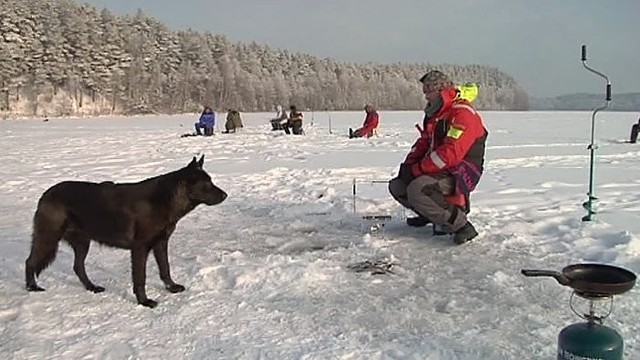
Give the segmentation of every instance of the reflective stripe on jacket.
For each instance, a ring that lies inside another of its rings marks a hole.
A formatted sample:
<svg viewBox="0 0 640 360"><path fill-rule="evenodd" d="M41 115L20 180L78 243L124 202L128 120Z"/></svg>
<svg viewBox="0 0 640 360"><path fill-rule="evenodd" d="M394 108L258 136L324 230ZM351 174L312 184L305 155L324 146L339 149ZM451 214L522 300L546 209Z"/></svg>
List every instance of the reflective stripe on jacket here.
<svg viewBox="0 0 640 360"><path fill-rule="evenodd" d="M454 167L466 160L474 164L482 171L484 162L484 154L487 132L480 116L468 101L458 98L458 91L454 88L442 90L443 105L441 110L430 118L425 117L420 137L414 144L411 151L406 157L405 162L413 165L411 170L415 176L442 172Z"/></svg>

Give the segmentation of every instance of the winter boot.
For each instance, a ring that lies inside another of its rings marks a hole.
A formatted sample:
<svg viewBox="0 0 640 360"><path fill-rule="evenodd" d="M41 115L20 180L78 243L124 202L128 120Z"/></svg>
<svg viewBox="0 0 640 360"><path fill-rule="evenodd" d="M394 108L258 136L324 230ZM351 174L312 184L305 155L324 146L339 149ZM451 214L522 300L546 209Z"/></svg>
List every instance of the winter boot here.
<svg viewBox="0 0 640 360"><path fill-rule="evenodd" d="M352 128L349 128L349 137L350 139L354 137L353 134L353 132Z"/></svg>
<svg viewBox="0 0 640 360"><path fill-rule="evenodd" d="M414 217L409 217L405 220L408 226L417 227L423 227L432 222L428 219L422 216L418 216Z"/></svg>
<svg viewBox="0 0 640 360"><path fill-rule="evenodd" d="M455 244L460 245L472 240L479 234L471 223L467 221L465 225L454 233L453 240Z"/></svg>

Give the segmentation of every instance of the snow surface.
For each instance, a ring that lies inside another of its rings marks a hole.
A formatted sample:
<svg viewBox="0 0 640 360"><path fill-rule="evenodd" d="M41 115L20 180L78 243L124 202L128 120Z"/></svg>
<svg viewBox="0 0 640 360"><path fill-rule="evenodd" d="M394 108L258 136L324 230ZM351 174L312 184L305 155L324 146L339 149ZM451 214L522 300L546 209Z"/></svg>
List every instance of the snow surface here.
<svg viewBox="0 0 640 360"><path fill-rule="evenodd" d="M362 124L364 112L306 112L306 136L289 136L269 130L269 113L243 113L245 128L242 133L180 138L191 130L198 115L135 117L24 119L1 122L0 209L0 359L539 359L554 359L557 335L564 326L580 320L569 309L570 289L549 278L526 278L519 273L522 268L558 270L577 262L603 262L640 272L640 145L624 143L638 114L605 112L597 115L596 192L599 212L594 222L581 222L588 183L590 112L483 112L489 132L485 175L473 196L470 218L481 234L474 242L456 247L447 236L433 237L429 228L408 228L403 221L407 214L390 197L384 182L392 177L418 134L413 126L423 116L417 112L381 112L380 135L370 139L347 139L347 129ZM24 288L24 262L29 252L32 214L41 193L59 180L133 182L183 167L197 154L205 154L205 168L230 197L217 207L200 206L180 222L170 242L170 262L174 279L188 290L174 295L164 290L154 261L150 259L146 292L160 303L154 310L137 305L131 289L130 258L126 251L93 245L87 259L87 271L94 282L107 288L103 294L86 292L72 270L73 255L68 245L61 245L56 261L38 277L46 292L28 293ZM640 286L615 298L613 314L604 322L623 334L627 359L640 359ZM350 271L347 266L359 261L384 258L395 261L394 274L378 275ZM363 215L392 215L377 233ZM355 214L351 183L357 179Z"/></svg>

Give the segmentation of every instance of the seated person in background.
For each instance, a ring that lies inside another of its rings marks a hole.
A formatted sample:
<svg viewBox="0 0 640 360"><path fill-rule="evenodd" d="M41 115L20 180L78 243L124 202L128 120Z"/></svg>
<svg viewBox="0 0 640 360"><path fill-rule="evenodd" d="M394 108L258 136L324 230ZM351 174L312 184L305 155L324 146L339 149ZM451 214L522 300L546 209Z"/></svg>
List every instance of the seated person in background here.
<svg viewBox="0 0 640 360"><path fill-rule="evenodd" d="M275 118L271 119L270 122L272 126L272 131L279 130L283 130L283 124L287 122L288 118L286 111L284 111L281 105L278 105L274 108L276 108L276 114Z"/></svg>
<svg viewBox="0 0 640 360"><path fill-rule="evenodd" d="M229 109L228 113L227 114L224 133L236 132L239 129L243 127L242 121L240 115L240 114L237 110Z"/></svg>
<svg viewBox="0 0 640 360"><path fill-rule="evenodd" d="M637 123L632 125L630 137L630 143L636 143L638 136L638 135L640 132L640 118L639 118Z"/></svg>
<svg viewBox="0 0 640 360"><path fill-rule="evenodd" d="M205 107L197 123L195 123L196 135L203 135L200 129L204 129L204 135L207 136L213 135L213 131L215 124L215 113L210 106L205 106Z"/></svg>
<svg viewBox="0 0 640 360"><path fill-rule="evenodd" d="M290 111L287 123L283 124L283 128L286 134L294 134L299 135L303 133L302 125L303 117L303 113L297 110L296 105L290 105Z"/></svg>
<svg viewBox="0 0 640 360"><path fill-rule="evenodd" d="M379 117L376 111L372 105L366 105L364 108L366 115L363 125L361 128L354 131L349 127L349 138L366 137L371 137L378 126L379 122Z"/></svg>

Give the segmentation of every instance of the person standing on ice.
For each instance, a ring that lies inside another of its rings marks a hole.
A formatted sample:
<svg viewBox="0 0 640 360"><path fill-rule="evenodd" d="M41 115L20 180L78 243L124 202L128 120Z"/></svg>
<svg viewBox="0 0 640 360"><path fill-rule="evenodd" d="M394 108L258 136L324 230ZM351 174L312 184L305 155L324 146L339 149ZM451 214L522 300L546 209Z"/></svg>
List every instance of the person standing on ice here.
<svg viewBox="0 0 640 360"><path fill-rule="evenodd" d="M636 143L638 136L638 135L640 132L640 118L639 118L637 123L632 125L630 137L630 143Z"/></svg>
<svg viewBox="0 0 640 360"><path fill-rule="evenodd" d="M366 115L364 122L362 127L354 131L349 127L349 138L366 137L371 137L378 126L379 122L379 116L374 107L368 104L364 108Z"/></svg>
<svg viewBox="0 0 640 360"><path fill-rule="evenodd" d="M475 228L468 220L464 209L468 206L468 195L478 183L483 170L486 138L488 134L480 116L468 101L460 97L459 91L445 74L437 70L433 70L424 75L420 80L427 103L420 135L401 165L398 176L389 182L389 192L399 203L417 213L418 217L406 219L409 226L423 226L431 222L451 230L454 235L453 239L456 244L462 244L475 238L478 234Z"/></svg>

